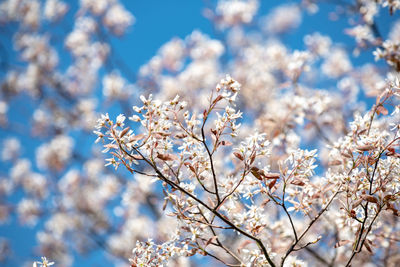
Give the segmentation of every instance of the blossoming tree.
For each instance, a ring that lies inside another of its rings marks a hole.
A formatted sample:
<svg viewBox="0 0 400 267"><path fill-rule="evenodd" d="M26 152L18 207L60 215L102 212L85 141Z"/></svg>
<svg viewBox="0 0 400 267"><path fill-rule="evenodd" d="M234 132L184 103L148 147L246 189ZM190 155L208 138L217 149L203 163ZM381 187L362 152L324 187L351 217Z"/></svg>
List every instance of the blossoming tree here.
<svg viewBox="0 0 400 267"><path fill-rule="evenodd" d="M30 260L36 266L78 266L73 257L101 250L101 258L122 266L191 266L198 264L237 266L396 266L400 264L400 141L400 21L395 20L400 0L321 1L313 0L293 1L272 8L264 16L259 9L262 2L257 0L233 0L205 1L203 13L213 24L216 35L211 37L197 30L183 39L176 37L162 46L155 55L133 75L128 62L124 62L112 45L113 36L123 36L136 19L118 0L81 0L76 10L73 29L62 37L62 47L54 41L60 38L52 25L62 25L70 6L59 0L5 0L0 5L0 26L12 35L15 51L23 63L8 58L7 48L0 46L3 53L0 99L0 123L5 136L1 156L5 166L0 175L0 221L6 224L18 217L19 222L37 230L37 257L42 256L42 261ZM341 45L333 36L319 34L317 25L303 37L303 50L292 49L285 38L295 32L304 18L312 18L318 12L347 24L343 31L353 39ZM0 261L11 266L11 247L5 236L0 241ZM13 114L22 105L33 106L32 115L16 118ZM35 149L34 158L24 157L21 150L28 140ZM64 48L71 54L68 63L58 53ZM94 143L88 148L82 141Z"/></svg>

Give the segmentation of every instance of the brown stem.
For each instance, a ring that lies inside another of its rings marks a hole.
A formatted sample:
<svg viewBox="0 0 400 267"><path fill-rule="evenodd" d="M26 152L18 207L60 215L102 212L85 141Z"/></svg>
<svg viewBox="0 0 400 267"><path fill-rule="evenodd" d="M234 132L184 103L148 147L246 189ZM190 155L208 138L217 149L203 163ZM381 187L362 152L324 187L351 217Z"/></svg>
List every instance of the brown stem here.
<svg viewBox="0 0 400 267"><path fill-rule="evenodd" d="M136 152L141 156L146 163L152 167L157 174L160 179L165 182L173 188L178 190L190 197L214 214L225 223L230 226L236 231L250 239L256 242L263 254L266 258L268 262L272 267L276 266L270 257L268 252L265 246L261 240L250 234L238 227L230 221L223 215L216 210L212 208L201 200L183 188L181 186L166 178L157 167L157 166L147 159L137 148L133 147ZM131 156L120 144L120 148L126 155Z"/></svg>
<svg viewBox="0 0 400 267"><path fill-rule="evenodd" d="M353 250L353 252L346 265L347 266L345 267L350 266L352 260L357 253L361 252L363 245L368 234L372 226L372 225L376 218L379 213L379 212L382 207L381 206L379 210L376 214L373 220L370 224L367 232L365 235L364 239L362 241L363 232L364 234L365 224L366 223L368 216L368 210L369 202L367 202L364 208L364 218L362 222L361 228ZM369 195L373 195L372 191L374 178L379 161L382 154L384 153L385 149L380 152L380 153L375 163L372 175L370 181L369 191ZM361 247L358 249L359 245ZM367 165L367 169L368 171L368 167Z"/></svg>
<svg viewBox="0 0 400 267"><path fill-rule="evenodd" d="M282 203L280 205L284 210L288 217L292 228L296 243L297 241L298 243L298 238L296 230L294 224L290 215L286 207L285 202L286 183L286 181L285 181L283 186L283 190Z"/></svg>
<svg viewBox="0 0 400 267"><path fill-rule="evenodd" d="M312 226L320 217L328 208L334 199L340 191L340 187L339 190L335 193L334 193L329 201L324 208L320 210L320 211L314 219L310 222L308 226L295 242L294 242L288 250L285 255L282 259L281 266L283 266L286 258L288 257L291 252L293 252L295 247L299 242L302 239Z"/></svg>
<svg viewBox="0 0 400 267"><path fill-rule="evenodd" d="M218 245L219 246L235 259L238 262L242 265L243 265L243 263L237 255L236 255L222 244L217 235L214 229L215 226L209 223L209 221L201 210L202 209L198 208L199 211L202 216L208 225L210 230L215 237L216 235L216 241Z"/></svg>
<svg viewBox="0 0 400 267"><path fill-rule="evenodd" d="M201 128L202 140L202 142L206 150L209 157L213 179L215 191L215 194L217 198L217 204L218 206L221 202L220 196L219 195L218 188L217 179L215 171L214 166L212 155L206 143L205 135L204 131L205 121L206 123L206 118L204 118L203 124Z"/></svg>

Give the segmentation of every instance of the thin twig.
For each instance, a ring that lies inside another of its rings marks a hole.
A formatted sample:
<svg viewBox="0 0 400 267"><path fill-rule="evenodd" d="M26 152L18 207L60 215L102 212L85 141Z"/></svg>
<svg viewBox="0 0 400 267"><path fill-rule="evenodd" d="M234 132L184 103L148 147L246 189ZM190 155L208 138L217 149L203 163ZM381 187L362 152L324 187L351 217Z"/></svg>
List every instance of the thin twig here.
<svg viewBox="0 0 400 267"><path fill-rule="evenodd" d="M200 199L189 192L177 184L165 177L157 167L157 166L150 161L137 149L134 146L133 148L143 159L146 163L152 167L157 174L160 179L165 182L173 188L178 190L190 197L210 211L214 214L225 223L230 226L236 231L250 239L256 242L268 262L272 267L276 266L270 257L268 252L265 246L260 239L250 234L238 227L234 224L226 217L205 203ZM131 156L121 145L117 139L119 146L122 151L129 156Z"/></svg>

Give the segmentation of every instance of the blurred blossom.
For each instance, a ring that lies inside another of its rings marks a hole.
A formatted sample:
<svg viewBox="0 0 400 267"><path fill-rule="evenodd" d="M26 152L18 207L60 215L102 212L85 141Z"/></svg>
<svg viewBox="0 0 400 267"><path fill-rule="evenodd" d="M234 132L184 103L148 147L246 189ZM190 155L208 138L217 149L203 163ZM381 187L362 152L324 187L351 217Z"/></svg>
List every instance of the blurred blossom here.
<svg viewBox="0 0 400 267"><path fill-rule="evenodd" d="M74 143L73 139L68 136L61 135L57 136L48 143L41 145L36 151L36 156L37 166L41 169L48 169L57 171L62 170L69 161L72 155L72 151Z"/></svg>
<svg viewBox="0 0 400 267"><path fill-rule="evenodd" d="M400 20L397 20L392 26L389 33L389 39L393 41L394 42L400 43Z"/></svg>
<svg viewBox="0 0 400 267"><path fill-rule="evenodd" d="M51 114L48 113L43 109L39 107L34 111L32 116L33 124L33 128L32 130L35 135L45 133L51 125Z"/></svg>
<svg viewBox="0 0 400 267"><path fill-rule="evenodd" d="M325 59L321 67L322 67L322 72L327 76L331 78L337 78L341 76L352 69L352 65L346 52L342 49L338 48L333 48L330 52Z"/></svg>
<svg viewBox="0 0 400 267"><path fill-rule="evenodd" d="M74 54L78 56L83 54L86 50L89 42L89 36L84 31L80 30L76 30L72 32L71 32L66 39L65 44L67 48L71 50Z"/></svg>
<svg viewBox="0 0 400 267"><path fill-rule="evenodd" d="M75 22L75 29L78 30L79 30L87 34L91 34L95 33L96 30L98 30L99 25L93 17L85 16L80 16L82 17L78 17Z"/></svg>
<svg viewBox="0 0 400 267"><path fill-rule="evenodd" d="M135 17L122 6L123 5L117 4L112 4L107 10L105 15L103 19L105 26L109 28L114 34L118 35L122 35L126 31L127 27L131 26L135 21Z"/></svg>
<svg viewBox="0 0 400 267"><path fill-rule="evenodd" d="M68 5L62 1L58 0L46 0L44 10L44 14L45 18L51 21L59 20L60 19L64 16L68 9Z"/></svg>
<svg viewBox="0 0 400 267"><path fill-rule="evenodd" d="M359 7L359 11L363 17L366 23L370 24L373 23L374 18L377 14L379 10L378 3L374 1L366 0L361 0L358 9Z"/></svg>
<svg viewBox="0 0 400 267"><path fill-rule="evenodd" d="M94 98L89 98L87 99L80 99L75 108L76 113L80 115L78 115L78 120L74 126L83 125L84 125L84 129L88 131L92 131L93 128L96 123L97 119L97 113L94 111L96 110L98 101Z"/></svg>
<svg viewBox="0 0 400 267"><path fill-rule="evenodd" d="M325 56L330 50L331 45L332 43L331 39L327 36L322 35L319 33L314 33L311 35L306 35L304 38L304 42L309 50L319 56Z"/></svg>
<svg viewBox="0 0 400 267"><path fill-rule="evenodd" d="M118 73L117 72L113 72L103 77L103 94L107 99L111 100L116 99L121 99L119 100L126 99L131 93L132 95L133 88L132 86L127 84L126 80Z"/></svg>
<svg viewBox="0 0 400 267"><path fill-rule="evenodd" d="M109 0L80 0L82 7L88 9L96 15L100 15L103 14L111 1Z"/></svg>
<svg viewBox="0 0 400 267"><path fill-rule="evenodd" d="M43 36L35 34L22 34L17 36L15 44L17 49L21 51L21 56L24 61L36 63L30 66L36 66L46 69L48 72L58 65L58 56L56 51L50 46L49 41L47 36Z"/></svg>
<svg viewBox="0 0 400 267"><path fill-rule="evenodd" d="M219 0L216 9L216 14L217 23L221 28L225 28L230 27L241 24L246 24L250 23L258 10L259 4L259 0Z"/></svg>
<svg viewBox="0 0 400 267"><path fill-rule="evenodd" d="M362 86L362 88L365 92L367 96L376 96L380 94L384 89L385 91L386 84L384 78L378 72L376 67L370 64L365 64L361 69L359 74L360 76L359 78L361 82Z"/></svg>
<svg viewBox="0 0 400 267"><path fill-rule="evenodd" d="M76 228L78 227L79 221L74 217L67 213L60 212L52 215L50 219L47 221L45 226L47 230L51 232L55 236L59 238L61 238L66 234L67 234L72 231Z"/></svg>
<svg viewBox="0 0 400 267"><path fill-rule="evenodd" d="M0 241L0 262L3 262L7 260L7 259L12 253L10 244L8 240L4 238L1 238Z"/></svg>
<svg viewBox="0 0 400 267"><path fill-rule="evenodd" d="M98 195L100 199L104 199L104 201L107 201L115 197L116 197L120 190L120 184L118 180L115 176L111 175L107 175L102 180L98 190Z"/></svg>
<svg viewBox="0 0 400 267"><path fill-rule="evenodd" d="M220 57L225 51L224 45L220 41L212 39L208 36L198 31L193 31L186 39L187 44L190 48L189 52L190 57L194 60L200 60L215 59Z"/></svg>
<svg viewBox="0 0 400 267"><path fill-rule="evenodd" d="M24 178L21 183L25 191L26 192L31 195L38 198L39 199L44 199L48 194L48 184L46 178L42 175L38 173L32 173L28 176L24 177Z"/></svg>
<svg viewBox="0 0 400 267"><path fill-rule="evenodd" d="M39 91L40 81L40 67L36 64L29 64L25 72L20 74L19 77L17 85L21 90L25 91L33 97L38 97L40 93Z"/></svg>
<svg viewBox="0 0 400 267"><path fill-rule="evenodd" d="M400 69L400 55L396 52L398 51L399 43L397 42L393 42L393 41L389 39L385 41L384 41L382 45L382 47L376 49L373 53L375 57L375 60L383 59L391 66L397 71L399 71Z"/></svg>
<svg viewBox="0 0 400 267"><path fill-rule="evenodd" d="M0 101L0 125L5 125L7 121L7 117L6 114L7 116L8 104L4 101Z"/></svg>
<svg viewBox="0 0 400 267"><path fill-rule="evenodd" d="M3 90L5 94L12 95L16 95L14 94L20 93L20 89L18 86L18 82L19 74L15 71L11 70L7 72L6 77L4 80L3 86L2 90ZM0 101L0 111L2 103L7 104L4 102ZM1 110L0 113L1 114L2 114Z"/></svg>
<svg viewBox="0 0 400 267"><path fill-rule="evenodd" d="M32 226L36 224L38 219L41 212L40 206L38 201L36 200L24 198L18 203L17 207L17 211L20 222L27 225Z"/></svg>
<svg viewBox="0 0 400 267"><path fill-rule="evenodd" d="M40 25L40 13L41 3L36 0L6 0L1 3L0 8L0 20L4 20L4 22L21 20L23 25L30 28L35 29Z"/></svg>
<svg viewBox="0 0 400 267"><path fill-rule="evenodd" d="M58 185L59 189L64 193L62 194L67 194L67 195L74 192L79 188L80 180L81 178L79 173L77 170L71 169L59 180Z"/></svg>
<svg viewBox="0 0 400 267"><path fill-rule="evenodd" d="M59 238L49 233L45 232L38 232L37 235L37 239L40 245L40 247L39 247L41 255L48 255L46 256L52 259L57 259L57 266L70 266L72 262L72 257L67 253L66 244Z"/></svg>
<svg viewBox="0 0 400 267"><path fill-rule="evenodd" d="M174 71L178 71L182 68L184 55L185 55L185 46L184 42L180 39L176 38L163 45L160 49L160 55L163 60L163 64L167 70Z"/></svg>
<svg viewBox="0 0 400 267"><path fill-rule="evenodd" d="M9 195L12 192L13 188L13 181L10 179L4 177L0 177L0 197L5 197Z"/></svg>
<svg viewBox="0 0 400 267"><path fill-rule="evenodd" d="M85 172L89 179L93 179L93 180L97 179L101 172L103 171L104 167L104 162L99 158L95 158L85 162L83 167Z"/></svg>
<svg viewBox="0 0 400 267"><path fill-rule="evenodd" d="M12 210L10 206L6 204L0 204L0 225L5 223L8 222L9 218L11 214Z"/></svg>
<svg viewBox="0 0 400 267"><path fill-rule="evenodd" d="M3 161L7 161L16 160L18 157L20 153L21 145L18 139L13 137L9 138L8 138L3 141L3 147L1 153L1 157Z"/></svg>
<svg viewBox="0 0 400 267"><path fill-rule="evenodd" d="M263 23L263 27L266 32L272 34L281 34L293 29L297 28L300 24L302 20L302 14L300 9L297 5L291 4L293 5L283 5L278 7L273 10L264 18Z"/></svg>
<svg viewBox="0 0 400 267"><path fill-rule="evenodd" d="M357 43L361 43L366 41L370 41L370 42L374 40L374 37L372 32L369 26L367 25L358 25L355 27L350 29L346 29L346 33L349 35L354 37Z"/></svg>
<svg viewBox="0 0 400 267"><path fill-rule="evenodd" d="M284 70L289 77L293 80L297 80L300 75L301 75L303 71L307 71L310 69L309 64L312 58L310 53L306 51L294 51L292 55L288 57L290 58L290 60L287 64L287 66L285 70Z"/></svg>
<svg viewBox="0 0 400 267"><path fill-rule="evenodd" d="M356 80L352 78L348 77L346 77L338 81L338 88L342 91L344 95L346 100L350 102L356 102L359 91L359 87Z"/></svg>
<svg viewBox="0 0 400 267"><path fill-rule="evenodd" d="M17 185L21 183L25 177L29 176L31 172L31 162L27 159L19 159L12 167L10 170L10 176L13 181L13 183Z"/></svg>

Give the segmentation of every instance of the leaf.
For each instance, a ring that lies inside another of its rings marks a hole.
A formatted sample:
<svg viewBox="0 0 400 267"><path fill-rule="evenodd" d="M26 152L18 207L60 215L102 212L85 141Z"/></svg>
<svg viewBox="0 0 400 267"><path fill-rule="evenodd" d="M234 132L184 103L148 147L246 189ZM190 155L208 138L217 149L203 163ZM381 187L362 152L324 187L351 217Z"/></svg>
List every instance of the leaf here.
<svg viewBox="0 0 400 267"><path fill-rule="evenodd" d="M231 142L227 141L221 141L220 144L224 146L230 146L233 144Z"/></svg>
<svg viewBox="0 0 400 267"><path fill-rule="evenodd" d="M130 128L131 127L126 127L125 129L121 131L120 135L120 139L121 138L127 134L125 133L129 133L128 132Z"/></svg>
<svg viewBox="0 0 400 267"><path fill-rule="evenodd" d="M214 100L212 104L215 104L224 98L223 97L222 95L218 95Z"/></svg>
<svg viewBox="0 0 400 267"><path fill-rule="evenodd" d="M203 112L203 120L204 122L207 118L207 112L206 108Z"/></svg>
<svg viewBox="0 0 400 267"><path fill-rule="evenodd" d="M209 239L207 241L204 248L205 248L211 243L217 240L218 237L216 236L214 236Z"/></svg>
<svg viewBox="0 0 400 267"><path fill-rule="evenodd" d="M188 167L194 174L196 174L196 170L193 166L193 165L188 162L185 162L184 165Z"/></svg>
<svg viewBox="0 0 400 267"><path fill-rule="evenodd" d="M162 210L165 211L166 207L168 203L168 199L166 197L163 204Z"/></svg>
<svg viewBox="0 0 400 267"><path fill-rule="evenodd" d="M398 158L400 158L400 154L398 153L396 153L396 151L394 147L389 147L387 148L388 152L386 152L387 157L388 156L392 156Z"/></svg>
<svg viewBox="0 0 400 267"><path fill-rule="evenodd" d="M364 243L365 246L368 251L372 254L373 252L371 246L373 245L371 241L368 239L366 239Z"/></svg>
<svg viewBox="0 0 400 267"><path fill-rule="evenodd" d="M140 140L144 138L144 134L140 134L138 135L133 136L133 134L129 139L130 142L132 142Z"/></svg>
<svg viewBox="0 0 400 267"><path fill-rule="evenodd" d="M299 186L303 186L306 184L304 182L299 179L295 179L289 183L295 185Z"/></svg>
<svg viewBox="0 0 400 267"><path fill-rule="evenodd" d="M353 209L359 206L363 200L362 198L360 199L359 199L352 204L352 209Z"/></svg>
<svg viewBox="0 0 400 267"><path fill-rule="evenodd" d="M178 158L177 156L169 153L167 154L157 154L157 158L158 158L164 161L170 161L177 160Z"/></svg>
<svg viewBox="0 0 400 267"><path fill-rule="evenodd" d="M162 139L171 135L171 133L165 132L156 132L155 134L154 132L154 137L157 139Z"/></svg>
<svg viewBox="0 0 400 267"><path fill-rule="evenodd" d="M341 240L335 244L334 248L337 248L347 244L351 242L350 240Z"/></svg>
<svg viewBox="0 0 400 267"><path fill-rule="evenodd" d="M342 154L341 155L347 158L352 158L352 153L349 151L344 151L340 153Z"/></svg>
<svg viewBox="0 0 400 267"><path fill-rule="evenodd" d="M370 195L362 195L361 197L365 200L372 203L378 203L378 199L374 196Z"/></svg>
<svg viewBox="0 0 400 267"><path fill-rule="evenodd" d="M250 165L254 163L256 157L256 153L254 152L253 152L250 157Z"/></svg>
<svg viewBox="0 0 400 267"><path fill-rule="evenodd" d="M371 145L362 145L360 146L355 147L358 148L356 149L363 152L373 150L375 147Z"/></svg>
<svg viewBox="0 0 400 267"><path fill-rule="evenodd" d="M277 179L275 179L269 183L268 186L270 190L271 190L276 183L277 181Z"/></svg>
<svg viewBox="0 0 400 267"><path fill-rule="evenodd" d="M240 160L243 161L244 160L243 156L239 153L237 152L232 153Z"/></svg>
<svg viewBox="0 0 400 267"><path fill-rule="evenodd" d="M264 174L264 177L267 179L278 179L280 178L280 174L278 173L268 173Z"/></svg>
<svg viewBox="0 0 400 267"><path fill-rule="evenodd" d="M250 168L250 171L254 171L259 172L260 170L258 167L254 166Z"/></svg>
<svg viewBox="0 0 400 267"><path fill-rule="evenodd" d="M258 224L255 228L251 229L251 231L253 234L257 234L261 232L265 227L266 226L259 225Z"/></svg>
<svg viewBox="0 0 400 267"><path fill-rule="evenodd" d="M190 257L196 254L197 253L196 249L193 249L187 252L189 253L187 255ZM199 251L199 253L204 254L206 254L204 256L208 255L207 254L207 252L203 251Z"/></svg>
<svg viewBox="0 0 400 267"><path fill-rule="evenodd" d="M238 253L240 253L242 249L246 247L247 246L253 242L249 240L246 240L242 242L237 249Z"/></svg>
<svg viewBox="0 0 400 267"><path fill-rule="evenodd" d="M265 199L261 204L261 207L265 207L270 201L270 199L269 198Z"/></svg>
<svg viewBox="0 0 400 267"><path fill-rule="evenodd" d="M253 166L252 168L251 166L250 172L259 180L263 180L261 179L266 178L265 172L257 167Z"/></svg>
<svg viewBox="0 0 400 267"><path fill-rule="evenodd" d="M171 135L171 133L165 132L157 132L157 134L162 135L160 136L166 137Z"/></svg>
<svg viewBox="0 0 400 267"><path fill-rule="evenodd" d="M384 106L380 105L379 105L376 110L376 112L379 116L381 114L385 115L388 115L388 111Z"/></svg>
<svg viewBox="0 0 400 267"><path fill-rule="evenodd" d="M255 170L254 170L252 167L251 172L258 180L262 180L262 177L259 172Z"/></svg>
<svg viewBox="0 0 400 267"><path fill-rule="evenodd" d="M395 200L395 196L391 194L389 194L384 197L384 202L392 201Z"/></svg>
<svg viewBox="0 0 400 267"><path fill-rule="evenodd" d="M350 212L350 216L355 219L357 218L356 213L354 209L353 208Z"/></svg>
<svg viewBox="0 0 400 267"><path fill-rule="evenodd" d="M186 135L188 134L182 133L178 133L180 134L176 134L175 137L175 138L182 139L188 136Z"/></svg>
<svg viewBox="0 0 400 267"><path fill-rule="evenodd" d="M342 164L343 163L339 160L333 160L328 162L329 166L337 166Z"/></svg>

